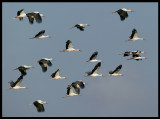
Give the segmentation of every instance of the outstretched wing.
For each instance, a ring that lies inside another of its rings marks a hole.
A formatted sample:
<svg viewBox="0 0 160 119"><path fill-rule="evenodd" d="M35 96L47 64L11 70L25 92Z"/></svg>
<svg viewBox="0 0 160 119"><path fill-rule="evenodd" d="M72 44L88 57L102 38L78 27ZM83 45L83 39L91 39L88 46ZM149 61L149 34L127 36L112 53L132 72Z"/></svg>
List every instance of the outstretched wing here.
<svg viewBox="0 0 160 119"><path fill-rule="evenodd" d="M135 36L136 38L138 33L136 29L134 29L133 28L132 33L130 37L130 39L134 38Z"/></svg>
<svg viewBox="0 0 160 119"><path fill-rule="evenodd" d="M101 65L101 62L97 63L97 64L92 71L91 74L96 73L97 73Z"/></svg>
<svg viewBox="0 0 160 119"><path fill-rule="evenodd" d="M92 60L96 59L96 58L98 54L97 50L96 52L94 52L90 58L90 60Z"/></svg>
<svg viewBox="0 0 160 119"><path fill-rule="evenodd" d="M51 78L58 76L59 76L59 74L60 70L58 68L58 70L54 72L51 76L53 77Z"/></svg>
<svg viewBox="0 0 160 119"><path fill-rule="evenodd" d="M19 86L23 79L23 75L21 75L17 80L15 83L15 86Z"/></svg>
<svg viewBox="0 0 160 119"><path fill-rule="evenodd" d="M43 35L45 32L45 30L40 31L37 35L36 33L35 37L39 37Z"/></svg>
<svg viewBox="0 0 160 119"><path fill-rule="evenodd" d="M66 49L72 48L72 41L68 40L66 43Z"/></svg>
<svg viewBox="0 0 160 119"><path fill-rule="evenodd" d="M43 72L46 72L47 70L47 65L44 63L40 61L39 62L39 63L41 67Z"/></svg>
<svg viewBox="0 0 160 119"><path fill-rule="evenodd" d="M110 74L117 73L118 73L122 67L122 65L120 65Z"/></svg>

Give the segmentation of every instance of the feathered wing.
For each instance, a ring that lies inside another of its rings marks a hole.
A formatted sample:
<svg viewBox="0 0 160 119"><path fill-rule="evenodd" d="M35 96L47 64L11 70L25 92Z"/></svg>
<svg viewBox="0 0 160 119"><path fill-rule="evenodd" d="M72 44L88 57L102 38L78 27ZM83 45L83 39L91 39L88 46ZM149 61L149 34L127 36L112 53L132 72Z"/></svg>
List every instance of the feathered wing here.
<svg viewBox="0 0 160 119"><path fill-rule="evenodd" d="M41 104L36 101L33 103L36 108L38 112L44 112L45 110L43 104Z"/></svg>
<svg viewBox="0 0 160 119"><path fill-rule="evenodd" d="M131 40L133 37L137 37L138 32L136 31L138 30L134 29L133 28L132 33L130 37Z"/></svg>
<svg viewBox="0 0 160 119"><path fill-rule="evenodd" d="M76 93L79 94L80 94L80 89L78 84L74 82L71 84L73 88L74 88Z"/></svg>
<svg viewBox="0 0 160 119"><path fill-rule="evenodd" d="M42 23L42 19L39 13L35 13L34 16L37 23Z"/></svg>
<svg viewBox="0 0 160 119"><path fill-rule="evenodd" d="M23 75L21 75L17 80L15 83L15 86L19 86L23 79Z"/></svg>
<svg viewBox="0 0 160 119"><path fill-rule="evenodd" d="M43 35L44 35L45 31L46 30L44 30L40 31L37 35L36 33L35 37L39 37Z"/></svg>
<svg viewBox="0 0 160 119"><path fill-rule="evenodd" d="M39 63L41 67L43 72L46 72L47 70L47 65L44 63L40 61Z"/></svg>
<svg viewBox="0 0 160 119"><path fill-rule="evenodd" d="M96 52L94 52L90 58L90 60L92 60L96 59L96 58L98 54L97 50Z"/></svg>
<svg viewBox="0 0 160 119"><path fill-rule="evenodd" d="M48 66L52 66L52 64L50 60L48 60L47 63Z"/></svg>
<svg viewBox="0 0 160 119"><path fill-rule="evenodd" d="M58 70L54 72L51 76L53 77L51 78L58 76L59 76L59 74L60 70L58 68Z"/></svg>
<svg viewBox="0 0 160 119"><path fill-rule="evenodd" d="M97 64L92 71L91 74L96 73L97 73L101 65L101 62L97 63Z"/></svg>
<svg viewBox="0 0 160 119"><path fill-rule="evenodd" d="M27 15L30 25L31 24L35 23L34 22L34 16L32 16L29 12Z"/></svg>
<svg viewBox="0 0 160 119"><path fill-rule="evenodd" d="M72 48L72 43L69 39L66 43L66 49Z"/></svg>
<svg viewBox="0 0 160 119"><path fill-rule="evenodd" d="M118 73L122 67L122 65L120 65L111 73L113 74L114 73Z"/></svg>

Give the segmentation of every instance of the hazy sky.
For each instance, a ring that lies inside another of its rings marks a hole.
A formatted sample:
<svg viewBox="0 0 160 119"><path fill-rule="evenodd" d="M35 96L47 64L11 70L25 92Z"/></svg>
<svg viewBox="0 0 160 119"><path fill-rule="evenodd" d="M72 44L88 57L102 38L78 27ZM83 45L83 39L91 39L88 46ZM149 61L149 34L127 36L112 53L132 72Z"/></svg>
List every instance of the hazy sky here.
<svg viewBox="0 0 160 119"><path fill-rule="evenodd" d="M27 2L3 2L2 5L2 116L5 117L153 117L158 116L158 2L121 2L87 2L85 3L81 2L77 3L73 2L31 2L33 3ZM125 76L109 77L99 77L97 78L85 77L85 72L92 70L97 63L85 63L94 51L98 51L97 59L104 60L98 72L102 74L107 75L110 70L114 70L118 65L122 64L122 68L120 72ZM5 90L11 86L8 82L12 80L16 81L20 74L19 70L11 71L15 68L22 65L31 65L35 67L31 69L27 70L27 74L22 81L21 86L26 86L30 89L10 90ZM34 25L30 25L27 17L20 21L17 19L13 20L11 19L17 15L17 11L24 9L26 13L37 11L45 15L41 24L34 22ZM75 96L66 98L62 98L67 93L66 86L77 80L81 80L87 83L86 87L80 91L82 96ZM140 50L148 53L141 55L149 58L141 61L131 60L126 60L130 57L125 57L117 54L132 50ZM45 58L54 58L52 67L48 67L47 72L43 73L39 64L35 63L38 59ZM38 99L45 101L48 101L48 104L44 104L45 112L39 114L34 106L27 105ZM121 8L132 9L136 12L128 12L129 17L125 21L120 21L120 17L117 13L113 14L111 13ZM133 28L137 29L139 38L140 37L147 39L143 41L125 42L131 34ZM67 40L71 40L74 48L83 50L81 52L58 52L61 50L65 49L65 43ZM37 34L40 30L45 30L45 35L50 35L52 39L29 39ZM67 76L67 79L55 80L49 80L51 74L58 69L60 69L60 76ZM79 23L88 24L92 26L86 26L84 31L75 28L71 29L69 28Z"/></svg>

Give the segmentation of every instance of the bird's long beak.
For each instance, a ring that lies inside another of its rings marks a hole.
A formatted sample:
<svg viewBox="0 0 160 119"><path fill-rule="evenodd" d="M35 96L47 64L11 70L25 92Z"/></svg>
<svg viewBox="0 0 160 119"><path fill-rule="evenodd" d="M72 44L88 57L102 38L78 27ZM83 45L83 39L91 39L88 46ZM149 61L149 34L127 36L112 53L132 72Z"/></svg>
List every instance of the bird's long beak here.
<svg viewBox="0 0 160 119"><path fill-rule="evenodd" d="M45 103L48 104L48 102Z"/></svg>
<svg viewBox="0 0 160 119"><path fill-rule="evenodd" d="M51 58L51 60L56 60L52 58Z"/></svg>
<svg viewBox="0 0 160 119"><path fill-rule="evenodd" d="M135 12L133 10L130 12Z"/></svg>
<svg viewBox="0 0 160 119"><path fill-rule="evenodd" d="M39 61L35 62L33 63L39 63L37 62Z"/></svg>
<svg viewBox="0 0 160 119"><path fill-rule="evenodd" d="M117 12L112 12L112 14L115 13Z"/></svg>

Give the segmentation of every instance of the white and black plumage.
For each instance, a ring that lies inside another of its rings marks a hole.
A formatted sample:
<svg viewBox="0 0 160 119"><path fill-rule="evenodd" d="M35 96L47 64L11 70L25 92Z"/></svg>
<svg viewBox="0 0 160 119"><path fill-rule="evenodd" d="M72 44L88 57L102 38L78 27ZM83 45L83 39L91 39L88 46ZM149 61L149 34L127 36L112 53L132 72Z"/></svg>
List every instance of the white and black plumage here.
<svg viewBox="0 0 160 119"><path fill-rule="evenodd" d="M78 51L82 51L79 49L74 49L72 46L72 41L68 40L67 39L66 45L66 49L65 49L59 52L65 52Z"/></svg>
<svg viewBox="0 0 160 119"><path fill-rule="evenodd" d="M123 53L118 54L121 55L123 55L125 58L125 56L129 56L132 55L132 51L127 51Z"/></svg>
<svg viewBox="0 0 160 119"><path fill-rule="evenodd" d="M144 53L145 54L147 52L137 50L135 51L127 51L123 53L118 54L121 55L123 55L125 58L125 56L129 56L133 54L137 54Z"/></svg>
<svg viewBox="0 0 160 119"><path fill-rule="evenodd" d="M47 38L51 38L51 36L49 35L44 36L45 30L42 30L32 38L29 39L31 39L38 38L36 39Z"/></svg>
<svg viewBox="0 0 160 119"><path fill-rule="evenodd" d="M41 67L43 72L46 72L47 70L47 65L50 66L52 66L51 60L55 60L52 58L43 58L38 61L34 63L39 63Z"/></svg>
<svg viewBox="0 0 160 119"><path fill-rule="evenodd" d="M9 88L6 90L13 89L25 89L23 88L29 89L25 86L21 87L20 85L23 79L23 75L21 75L17 80L16 82L11 81L7 83L10 83L11 88Z"/></svg>
<svg viewBox="0 0 160 119"><path fill-rule="evenodd" d="M71 84L71 85L75 90L77 94L80 94L80 88L83 89L85 88L86 83L81 81L76 81Z"/></svg>
<svg viewBox="0 0 160 119"><path fill-rule="evenodd" d="M71 96L79 95L81 94L75 93L74 94L73 89L72 85L68 85L67 88L67 92L65 96L63 98ZM78 84L77 83L77 85L78 85Z"/></svg>
<svg viewBox="0 0 160 119"><path fill-rule="evenodd" d="M118 13L122 22L123 21L126 20L124 19L128 17L128 12L127 14L128 11L135 12L132 10L128 10L124 8L118 10L114 12L111 13Z"/></svg>
<svg viewBox="0 0 160 119"><path fill-rule="evenodd" d="M101 74L99 74L97 73L101 65L101 62L98 62L95 66L93 70L90 72L86 72L87 74L87 76L95 77L100 76L105 76Z"/></svg>
<svg viewBox="0 0 160 119"><path fill-rule="evenodd" d="M28 73L25 71L31 68L34 68L34 66L33 66L21 65L23 66L19 66L18 68L12 70L17 70L17 69L22 73L20 74L24 76Z"/></svg>
<svg viewBox="0 0 160 119"><path fill-rule="evenodd" d="M98 54L98 52L97 51L93 53L88 61L85 62L104 62L101 60L97 60L96 58Z"/></svg>
<svg viewBox="0 0 160 119"><path fill-rule="evenodd" d="M58 68L54 73L53 72L51 76L52 78L48 80L62 79L66 79L66 77L62 77L59 75L60 71Z"/></svg>
<svg viewBox="0 0 160 119"><path fill-rule="evenodd" d="M28 105L30 105L34 104L34 105L36 108L38 112L44 112L45 110L44 106L42 105L44 104L48 104L48 102L47 101L37 100L35 101Z"/></svg>
<svg viewBox="0 0 160 119"><path fill-rule="evenodd" d="M123 74L118 74L119 70L120 71L122 67L121 63L114 71L110 71L108 75L111 76L123 76Z"/></svg>
<svg viewBox="0 0 160 119"><path fill-rule="evenodd" d="M30 24L33 24L34 23L34 19L35 19L37 23L42 23L42 18L40 17L46 17L44 15L39 13L40 12L30 12L32 13L27 13L26 15L28 18Z"/></svg>
<svg viewBox="0 0 160 119"><path fill-rule="evenodd" d="M148 59L145 57L141 57L140 54L136 53L133 53L131 58L127 59L128 60L134 59L135 60L140 61L138 60Z"/></svg>
<svg viewBox="0 0 160 119"><path fill-rule="evenodd" d="M76 24L75 26L71 27L71 29L75 27L81 31L84 31L84 27L85 28L84 26L90 26L89 24Z"/></svg>
<svg viewBox="0 0 160 119"><path fill-rule="evenodd" d="M24 9L20 9L22 10L17 11L17 16L14 17L13 20L17 18L19 18L20 21L22 21L25 16L26 18L26 15L24 11Z"/></svg>
<svg viewBox="0 0 160 119"><path fill-rule="evenodd" d="M142 40L146 40L143 38L139 38L137 35L138 33L136 29L133 29L132 32L131 36L129 38L131 39L125 41L131 41Z"/></svg>

